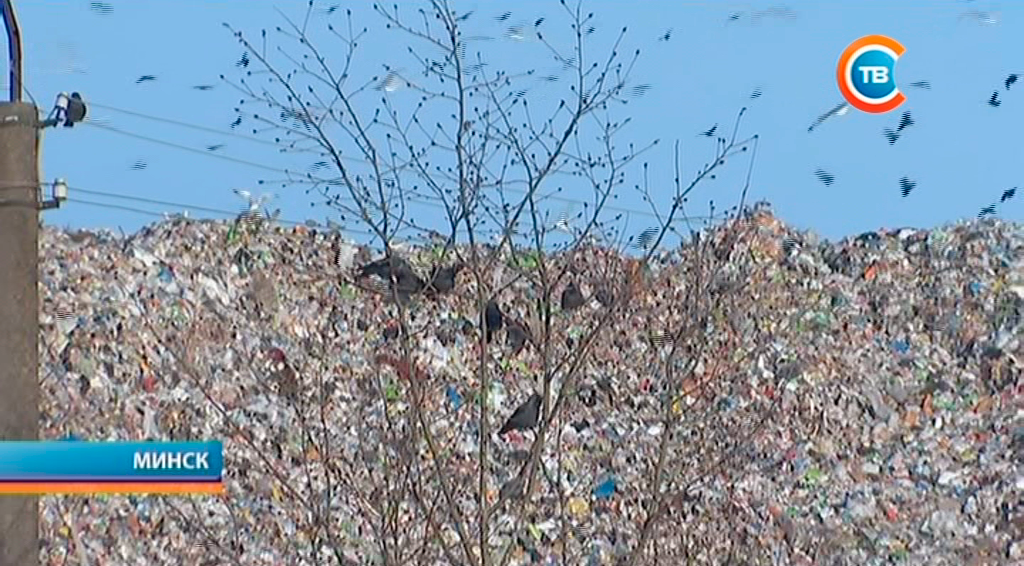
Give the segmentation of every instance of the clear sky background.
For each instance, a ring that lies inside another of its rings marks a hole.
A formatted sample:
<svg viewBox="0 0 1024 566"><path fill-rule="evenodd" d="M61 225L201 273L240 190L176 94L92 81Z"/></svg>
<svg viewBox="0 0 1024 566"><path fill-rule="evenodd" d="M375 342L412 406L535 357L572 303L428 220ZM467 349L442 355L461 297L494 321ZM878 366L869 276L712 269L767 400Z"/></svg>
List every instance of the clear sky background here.
<svg viewBox="0 0 1024 566"><path fill-rule="evenodd" d="M681 140L686 181L710 156L714 143L695 135L716 123L729 132L739 107L749 106L742 132L761 135L749 199L767 199L788 223L834 238L882 227L931 226L972 216L1011 186L1023 187L1024 79L1007 93L1001 84L1009 72L1024 72L1024 2L944 1L795 1L784 4L797 15L793 20L767 17L752 23L750 13L782 4L669 1L622 2L605 0L585 4L595 15L591 57L604 57L622 25L629 27L623 50L642 49L632 82L652 85L651 91L617 111L633 120L618 140L621 146L661 138L662 144L647 156L653 193L668 199L672 174L672 141ZM46 112L59 91L79 91L90 104L90 119L164 144L120 134L89 124L45 131L42 178L64 177L71 187L137 197L126 201L72 190L72 198L152 211L181 212L180 208L136 200L149 199L234 211L242 204L231 188L276 192L283 219L322 221L334 212L323 206L312 207L303 187L258 186L258 180L281 180L285 174L258 168L305 170L316 158L278 154L271 145L132 116L111 107L228 132L240 95L218 76L240 77L235 63L243 52L222 21L254 38L285 23L280 12L302 19L305 1L109 1L110 13L101 14L86 1L15 0L23 34L26 86ZM892 147L881 132L898 121L899 112L876 116L854 110L807 133L813 119L842 100L834 79L837 57L850 42L866 34L886 34L903 43L907 50L897 66L897 78L917 123ZM463 24L467 34L496 36L486 47L491 69L529 65L543 72L558 67L540 45L500 37L507 25L543 17L546 37L566 43L569 23L555 1L455 1L458 12L477 11ZM368 78L384 74L383 64L415 70L407 54L408 36L387 30L368 2L347 2L332 15L316 12L314 26L345 23L344 7L352 6L357 24L370 28L351 73ZM158 218L122 209L68 201L60 210L44 212L46 223L133 231ZM693 193L691 213L706 213L708 198L726 206L736 203L747 167L735 162L715 181ZM620 191L615 207L648 211L636 192L628 187ZM1023 203L1014 199L999 207L998 217L1021 221ZM997 25L961 16L972 10L997 12ZM918 183L909 197L901 198L898 179L906 175ZM836 176L836 183L826 188L813 174L819 166ZM415 104L416 96L407 90L391 93L398 106ZM339 44L319 33L325 54L343 54ZM651 221L639 213L630 217L630 230L638 231ZM999 109L985 104L994 89L1002 90ZM909 82L930 80L932 90L909 89ZM426 206L417 215L425 223L439 211ZM553 205L553 212L581 210L562 201ZM234 132L252 136L253 123L247 121ZM193 217L227 217L210 211L192 210ZM507 9L514 13L503 25L494 19ZM418 3L401 1L405 13L413 14ZM726 23L731 12L746 11L737 22ZM156 81L135 84L141 75L156 75ZM748 99L757 86L764 90L760 99ZM200 84L215 85L209 92L190 88ZM375 92L363 100L371 106L380 95ZM566 189L565 198L588 198ZM558 83L545 96L558 98ZM671 27L671 40L657 41ZM217 153L203 148L224 143ZM641 178L636 167L630 183Z"/></svg>

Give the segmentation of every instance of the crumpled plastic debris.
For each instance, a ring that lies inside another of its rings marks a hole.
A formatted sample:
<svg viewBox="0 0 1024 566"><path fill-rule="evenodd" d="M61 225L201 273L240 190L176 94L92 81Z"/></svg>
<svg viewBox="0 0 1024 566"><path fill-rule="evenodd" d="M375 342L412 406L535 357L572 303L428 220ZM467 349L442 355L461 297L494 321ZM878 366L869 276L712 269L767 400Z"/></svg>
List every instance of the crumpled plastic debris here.
<svg viewBox="0 0 1024 566"><path fill-rule="evenodd" d="M701 236L717 246L745 235L712 282L717 293L746 297L707 320L707 356L669 366L673 325L681 324L689 281L685 248L658 254L648 270L629 268L641 291L591 352L566 412L554 426L559 445L543 449L527 518L515 532L516 497L495 515L495 545L513 544L516 563L613 565L637 541L651 492L675 489L664 519L680 527L654 530L664 563L718 564L736 547L789 564L811 555L824 563L913 564L1010 563L1024 559L1019 529L1024 516L1024 433L1020 331L1024 318L1024 228L993 219L926 229L877 230L833 243L791 229L767 212L743 225L712 230ZM141 564L203 563L217 547L239 564L286 564L310 553L312 535L288 489L331 504L345 558L355 565L380 561L373 525L384 466L398 458L448 462L452 485L476 486L480 404L487 403L491 435L512 408L541 386L544 370L535 346L509 359L499 339L487 354L495 359L486 396L480 394L474 289L407 305L418 336L413 368L405 365L386 326L398 316L394 304L351 283L351 267L368 255L355 244L305 226L244 236L229 223L176 220L153 225L128 238L44 228L40 236L42 436L69 439L224 439L228 455L228 494L225 498L119 497L93 499L71 512L62 498L42 498L43 564L58 563L73 552L75 536L96 563ZM490 441L493 499L528 460L535 430ZM594 301L573 312L555 312L562 335L548 345L561 356L586 336L589 313L605 307ZM419 394L436 450L385 432L387 419L412 419ZM343 491L294 463L342 462L352 465ZM673 435L673 472L652 489L650 467L666 434ZM502 296L508 312L524 318L536 299L519 286ZM574 264L595 266L617 256L608 250L584 248ZM588 298L604 285L601 272L576 274ZM475 487L457 490L466 510L475 505ZM281 464L283 479L266 473L264 456ZM682 376L680 395L670 396L668 375ZM443 527L440 536L455 547L455 527ZM537 258L527 253L517 261L536 270ZM280 387L284 375L296 385L290 394ZM329 450L309 440L315 439L330 438Z"/></svg>

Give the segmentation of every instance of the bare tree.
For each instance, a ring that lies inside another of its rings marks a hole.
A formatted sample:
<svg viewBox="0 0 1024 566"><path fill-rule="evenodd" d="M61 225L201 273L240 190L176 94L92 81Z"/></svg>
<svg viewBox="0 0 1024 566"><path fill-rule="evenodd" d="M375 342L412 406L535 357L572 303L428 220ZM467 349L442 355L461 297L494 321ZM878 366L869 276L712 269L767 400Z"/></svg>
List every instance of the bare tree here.
<svg viewBox="0 0 1024 566"><path fill-rule="evenodd" d="M594 57L588 48L595 19L580 4L560 3L567 36L546 33L557 21L502 22L505 38L465 34L475 17L434 0L408 14L376 4L385 32L411 42L407 61L386 65L376 74L357 63L368 28L357 28L349 11L320 38L316 8L255 40L232 29L245 52L245 76L232 82L245 97L237 110L245 122L280 141L282 151L309 156L310 170L287 180L310 191L349 222L367 227L384 253L384 285L369 287L345 317L347 326L392 324L376 353L334 377L300 367L324 367L335 354L321 342L306 340L300 359L241 350L236 354L275 376L259 394L282 401L266 411L294 413L300 430L244 430L215 390L205 352L228 346L229 335L212 315L192 322L189 344L174 351L182 373L192 380L224 423L233 473L264 489L248 495L290 531L296 564L356 564L353 552L381 564L509 564L518 552L538 553L543 545L567 564L584 564L592 551L580 504L601 506L622 534L619 555L625 564L674 563L693 558L693 546L721 546L684 521L687 506L701 501L701 482L721 481L773 407L771 403L725 412L717 410L752 359L768 355L767 334L741 313L760 291L742 266L752 229L743 186L736 210L717 231L693 231L694 240L668 253L664 245L690 217L685 209L693 191L736 157L755 154L757 137L739 137L742 111L730 136L717 139L714 158L687 183L682 178L679 143L674 148L675 185L668 195L651 190L645 178L657 141L638 145L615 142L630 124L627 102L646 91L631 76L640 52L626 49L627 31L620 30L609 53ZM658 223L641 237L626 237L622 215L608 212L609 201L641 167L646 181L638 186ZM543 400L533 432L498 435L495 392L510 371L518 375L508 396L513 407L538 392ZM550 54L558 69L494 70L486 49L495 42L532 40ZM430 367L440 331L468 332L476 347L461 360L469 370ZM587 424L622 436L621 442L567 457L581 413L605 421ZM227 560L241 563L229 524L208 525L202 516L190 518ZM552 200L564 186L587 197L579 213L554 220ZM440 270L455 263L465 267L456 292L446 295L431 287ZM461 409L441 410L451 381L470 401ZM599 483L632 504L613 507L590 489ZM503 311L502 328L488 328L487 306L493 302ZM642 470L643 485L619 486L627 468ZM401 251L399 240L420 238L431 244ZM438 321L441 313L454 313L476 324ZM323 322L323 336L341 335L330 316ZM427 207L438 211L433 223L415 218ZM310 282L312 293L334 283ZM323 45L345 49L340 59Z"/></svg>

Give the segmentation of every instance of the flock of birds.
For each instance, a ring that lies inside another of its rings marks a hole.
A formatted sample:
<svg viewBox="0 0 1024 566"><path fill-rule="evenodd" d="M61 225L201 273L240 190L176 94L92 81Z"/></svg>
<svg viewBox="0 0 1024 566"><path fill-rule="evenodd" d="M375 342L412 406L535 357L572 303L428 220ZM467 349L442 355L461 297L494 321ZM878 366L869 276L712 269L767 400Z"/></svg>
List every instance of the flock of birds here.
<svg viewBox="0 0 1024 566"><path fill-rule="evenodd" d="M434 299L455 292L459 272L466 266L460 262L450 265L434 267L427 278L420 277L407 261L393 254L365 264L359 268L355 278L358 283L372 278L374 291L394 293L399 301L406 302L414 295L422 295ZM501 331L505 331L506 343L513 357L534 341L524 322L506 314L497 300L493 298L486 303L483 314L485 343L491 344ZM534 428L538 423L542 398L536 391L510 415L498 432L501 436L511 431L520 431ZM576 311L588 303L588 299L576 283L571 280L563 290L560 297L561 311L568 312ZM596 291L592 298L605 307L612 305L612 296L608 290L603 288Z"/></svg>
<svg viewBox="0 0 1024 566"><path fill-rule="evenodd" d="M501 29L503 39L514 42L528 42L540 37L539 33L545 22L545 17L519 18L510 11L505 11L493 17ZM760 10L746 10L730 12L724 23L728 25L746 21L755 25L768 20L791 21L798 18L797 12L786 6L779 5ZM890 146L895 145L916 123L911 111L903 111L897 124L882 129L882 135ZM389 93L412 85L399 70L389 69L383 77L378 78L375 89ZM998 108L1004 103L1003 97L1019 80L1022 73L1010 73L1004 79L1000 88L994 89L985 101L989 107ZM848 113L852 107L844 101L835 105L814 119L807 130L811 133L833 119ZM999 23L998 13L976 10L968 10L960 14L959 20L976 20L979 24L989 25ZM1015 189L1007 189L998 200L984 207L978 213L979 218L995 214L997 207L1015 196ZM905 198L910 196L917 187L917 182L905 176L898 180L899 193ZM820 167L812 171L819 182L830 187L837 181L836 175ZM114 7L110 2L94 1L89 6L94 13L105 16L113 13ZM587 14L580 29L585 36L594 33L594 14ZM243 52L233 65L242 70L248 69L252 61L249 52ZM713 138L721 135L720 125L716 123L697 134L702 137ZM674 38L674 28L667 28L657 34L656 41L665 43ZM158 81L158 75L145 73L134 80L135 84L141 85ZM633 87L629 93L635 97L643 96L652 86L645 84ZM931 81L921 80L909 84L912 89L932 90ZM641 234L634 242L634 246L643 249L654 236ZM331 16L340 9L341 3L318 8L319 12ZM223 142L204 145L206 151L219 152L227 146ZM191 89L202 92L211 91L216 87L212 84L194 84ZM138 171L148 168L146 161L141 159L131 163L131 169ZM757 87L748 95L751 100L760 98L764 92L762 87ZM233 131L242 124L243 118L239 113L229 126ZM457 16L459 22L468 20L475 15L475 10ZM555 73L541 79L554 82L559 78ZM287 116L285 111L282 115L282 121L297 120L296 116ZM495 39L491 37L476 36L472 39ZM567 230L568 223L564 222L563 231ZM961 0L968 4L974 0Z"/></svg>
<svg viewBox="0 0 1024 566"><path fill-rule="evenodd" d="M882 134L890 146L894 145L898 142L908 129L916 124L914 117L910 111L903 111L896 126L883 128ZM850 109L849 103L844 101L836 105L817 117L808 128L807 132L812 132L824 123L832 118L846 114ZM998 202L994 202L983 207L976 216L980 219L995 214L998 206L1014 197L1016 193L1016 187L1004 190ZM907 198L917 186L917 182L903 175L898 181L901 196ZM835 175L819 167L814 170L815 177L824 185L829 187L835 183L836 179ZM1002 84L1004 91L1010 91L1014 84L1020 79L1021 73L1010 73L1004 79ZM987 101L987 105L997 109L1002 103L1000 90L995 89ZM929 81L922 80L911 83L909 86L920 89L929 90L933 87ZM713 136L715 128L699 134L706 136Z"/></svg>

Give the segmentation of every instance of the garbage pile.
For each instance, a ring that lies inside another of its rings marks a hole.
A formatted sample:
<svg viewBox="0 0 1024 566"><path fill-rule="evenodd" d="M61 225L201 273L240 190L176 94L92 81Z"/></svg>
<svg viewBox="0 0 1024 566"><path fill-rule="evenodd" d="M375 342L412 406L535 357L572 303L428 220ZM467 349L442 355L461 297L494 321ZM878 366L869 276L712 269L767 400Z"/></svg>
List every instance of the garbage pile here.
<svg viewBox="0 0 1024 566"><path fill-rule="evenodd" d="M454 288L395 299L379 276L356 277L373 254L332 234L302 226L245 231L229 222L176 220L155 224L130 237L46 228L40 236L42 438L93 440L225 440L228 470L224 497L42 498L42 564L189 564L451 564L479 554L480 484L484 487L493 564L619 564L642 542L635 564L1024 564L1024 389L1020 369L1024 273L1024 228L992 219L928 229L879 230L832 243L789 228L764 209L743 222L707 231L697 242L655 255L649 264L596 246L546 260L572 269L555 285L551 321L540 315L545 299L519 270L538 270L538 257L523 253L494 266L469 265L457 273ZM489 342L482 340L479 276L501 287L502 324ZM455 260L426 246L405 251L412 269L428 282L430 266ZM544 399L535 426L509 426L510 416L536 392Z"/></svg>

